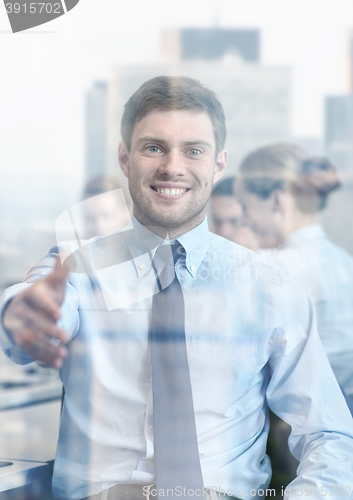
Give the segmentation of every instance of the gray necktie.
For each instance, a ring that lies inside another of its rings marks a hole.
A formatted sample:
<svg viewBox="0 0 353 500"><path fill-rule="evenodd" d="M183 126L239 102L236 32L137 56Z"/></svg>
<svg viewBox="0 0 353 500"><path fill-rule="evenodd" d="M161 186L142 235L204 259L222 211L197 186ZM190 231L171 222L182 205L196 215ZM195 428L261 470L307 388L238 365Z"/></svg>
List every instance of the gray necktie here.
<svg viewBox="0 0 353 500"><path fill-rule="evenodd" d="M199 457L195 420L185 338L185 315L184 300L181 286L175 273L174 266L180 256L184 253L184 249L180 244L172 245L172 253L169 245L161 245L157 251L158 256L165 262L165 267L159 279L160 290L153 298L151 332L152 382L153 394L154 450L157 491L163 490L164 496L171 496L171 492L167 495L167 490L173 490L173 495L182 498L204 498L203 491L203 481Z"/></svg>

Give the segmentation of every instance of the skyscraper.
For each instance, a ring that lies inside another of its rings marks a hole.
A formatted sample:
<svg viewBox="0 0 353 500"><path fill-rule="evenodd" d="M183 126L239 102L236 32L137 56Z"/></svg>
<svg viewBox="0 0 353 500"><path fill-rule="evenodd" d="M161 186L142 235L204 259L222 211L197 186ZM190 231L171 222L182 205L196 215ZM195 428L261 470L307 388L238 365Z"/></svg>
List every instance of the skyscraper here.
<svg viewBox="0 0 353 500"><path fill-rule="evenodd" d="M107 172L107 94L108 90L106 82L99 81L94 83L92 87L87 91L86 96L85 109L86 113L85 120L85 156L86 180L103 175Z"/></svg>
<svg viewBox="0 0 353 500"><path fill-rule="evenodd" d="M180 59L185 61L190 60L205 60L207 61L220 59L224 56L228 54L238 57L245 62L258 63L260 60L260 34L259 30L253 29L225 29L224 28L186 28L178 30L167 30L162 32L162 52L165 56Z"/></svg>
<svg viewBox="0 0 353 500"><path fill-rule="evenodd" d="M342 171L352 171L353 167L353 98L352 94L345 95L327 96L325 103L325 146L326 154L337 167Z"/></svg>

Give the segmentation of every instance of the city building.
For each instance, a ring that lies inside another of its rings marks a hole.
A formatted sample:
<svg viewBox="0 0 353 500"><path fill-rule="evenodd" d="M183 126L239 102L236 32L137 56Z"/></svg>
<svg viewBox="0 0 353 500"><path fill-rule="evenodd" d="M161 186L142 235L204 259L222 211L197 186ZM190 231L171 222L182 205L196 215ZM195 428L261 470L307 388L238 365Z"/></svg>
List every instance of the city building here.
<svg viewBox="0 0 353 500"><path fill-rule="evenodd" d="M311 136L295 136L292 141L293 142L305 150L309 155L314 156L321 157L325 155L325 150L323 138L319 137Z"/></svg>
<svg viewBox="0 0 353 500"><path fill-rule="evenodd" d="M107 86L106 82L99 81L94 83L92 87L86 92L85 111L85 160L86 180L103 175L107 172Z"/></svg>
<svg viewBox="0 0 353 500"><path fill-rule="evenodd" d="M352 94L345 95L327 96L325 102L325 150L326 154L341 172L345 172L352 171L353 167L353 98Z"/></svg>
<svg viewBox="0 0 353 500"><path fill-rule="evenodd" d="M215 27L216 28L187 28L171 30L166 30L162 32L161 52L163 57L170 59L185 60L215 60L220 59L227 54L232 54L245 62L258 63L260 60L260 32L256 29L227 29Z"/></svg>

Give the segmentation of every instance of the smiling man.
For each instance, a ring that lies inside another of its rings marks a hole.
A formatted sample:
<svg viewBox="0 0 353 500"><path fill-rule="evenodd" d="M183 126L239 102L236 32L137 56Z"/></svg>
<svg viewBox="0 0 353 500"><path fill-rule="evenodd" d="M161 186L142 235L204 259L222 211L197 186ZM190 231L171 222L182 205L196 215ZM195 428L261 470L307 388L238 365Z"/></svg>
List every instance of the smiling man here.
<svg viewBox="0 0 353 500"><path fill-rule="evenodd" d="M209 199L213 184L222 174L226 165L226 154L224 150L216 153L216 148L211 120L207 113L184 110L175 110L171 111L155 111L142 118L135 126L131 140L131 153L123 141L119 148L119 161L124 173L128 177L130 193L134 201L134 216L145 225L154 225L164 227L173 238L187 232L200 224L204 220L206 206Z"/></svg>
<svg viewBox="0 0 353 500"><path fill-rule="evenodd" d="M134 203L134 216L145 225L155 225L165 228L172 238L185 233L197 226L204 220L206 206L209 200L213 185L221 176L226 166L227 154L224 148L226 132L223 110L212 93L202 87L189 93L187 79L184 80L185 88L175 81L174 95L167 78L159 90L159 95L150 102L143 97L149 90L154 91L154 79L137 91L127 104L122 121L122 141L119 147L119 159L122 170L129 180L129 190ZM139 113L134 114L136 103L140 105Z"/></svg>
<svg viewBox="0 0 353 500"><path fill-rule="evenodd" d="M90 249L92 278L73 268L68 276L56 258L57 250L31 273L27 283L8 288L3 299L3 330L0 338L6 354L18 363L38 359L59 368L65 391L53 481L54 493L57 499L132 500L173 497L214 499L225 496L246 499L259 499L274 492L265 492L271 478L271 466L265 451L268 431L268 406L293 428L288 444L300 464L297 477L286 491L287 498L322 497L333 491L338 499L341 491L352 493L353 421L318 338L312 302L295 288L279 265L263 262L251 251L209 232L205 212L214 182L220 178L226 166L224 110L213 92L187 77L157 77L145 83L127 102L122 121L122 141L119 147L119 163L128 180L133 203L132 229L113 235L116 250L110 254L100 252L102 239L81 245ZM70 241L60 245L70 254ZM115 303L109 307L107 297Z"/></svg>

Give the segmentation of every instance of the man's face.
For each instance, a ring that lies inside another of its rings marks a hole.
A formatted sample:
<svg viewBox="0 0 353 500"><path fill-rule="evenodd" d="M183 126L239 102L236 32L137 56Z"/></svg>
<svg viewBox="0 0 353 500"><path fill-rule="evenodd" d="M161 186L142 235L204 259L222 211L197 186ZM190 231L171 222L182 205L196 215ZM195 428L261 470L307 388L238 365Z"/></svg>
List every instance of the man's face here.
<svg viewBox="0 0 353 500"><path fill-rule="evenodd" d="M221 177L226 165L226 151L221 151L215 160L215 140L211 120L208 114L186 110L174 110L170 111L153 111L140 120L135 126L132 136L130 153L123 142L119 145L119 158L122 169L129 181L130 193L134 203L134 213L138 220L145 225L155 225L165 228L175 237L188 231L200 224L204 220L205 208L210 196L213 184Z"/></svg>
<svg viewBox="0 0 353 500"><path fill-rule="evenodd" d="M214 232L219 235L224 237L236 243L251 249L256 250L258 245L254 234L250 228L246 225L244 223L243 211L241 206L237 201L234 196L226 195L216 195L211 198L211 210Z"/></svg>
<svg viewBox="0 0 353 500"><path fill-rule="evenodd" d="M248 224L255 234L258 240L260 248L268 248L277 246L280 241L281 234L280 225L281 219L279 210L275 210L275 204L272 196L266 199L263 199L253 193L248 191L245 186L240 177L239 177L235 184L235 190L236 196L244 211L244 220L246 224Z"/></svg>
<svg viewBox="0 0 353 500"><path fill-rule="evenodd" d="M114 232L129 224L130 215L127 209L123 204L114 191L111 191L85 200L83 204L83 214L85 229L85 237L88 238L99 236L106 236Z"/></svg>

